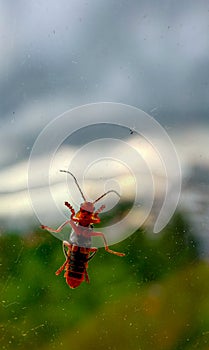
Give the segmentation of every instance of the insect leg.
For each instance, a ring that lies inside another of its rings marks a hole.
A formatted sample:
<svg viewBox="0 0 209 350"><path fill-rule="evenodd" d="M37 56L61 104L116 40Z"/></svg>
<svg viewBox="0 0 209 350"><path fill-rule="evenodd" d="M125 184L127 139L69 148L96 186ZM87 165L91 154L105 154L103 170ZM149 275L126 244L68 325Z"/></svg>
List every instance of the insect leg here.
<svg viewBox="0 0 209 350"><path fill-rule="evenodd" d="M96 250L93 250L92 254L91 254L87 260L88 261L90 261L95 255L98 249L96 248L91 248Z"/></svg>
<svg viewBox="0 0 209 350"><path fill-rule="evenodd" d="M74 220L72 218L69 222L72 228L77 235L81 234L81 228L75 224Z"/></svg>
<svg viewBox="0 0 209 350"><path fill-rule="evenodd" d="M64 269L68 261L67 258L66 260L62 266L54 273L57 275L59 275Z"/></svg>
<svg viewBox="0 0 209 350"><path fill-rule="evenodd" d="M71 245L68 241L63 241L63 252L67 260L68 255L66 250L65 247L67 247L70 251L72 247L72 243Z"/></svg>
<svg viewBox="0 0 209 350"><path fill-rule="evenodd" d="M102 205L97 211L96 210L92 217L92 223L96 224L100 223L101 220L100 219L98 215L104 210L105 206L106 205Z"/></svg>
<svg viewBox="0 0 209 350"><path fill-rule="evenodd" d="M103 205L93 214L97 215L102 212L105 208L105 205Z"/></svg>
<svg viewBox="0 0 209 350"><path fill-rule="evenodd" d="M110 253L118 256L125 256L125 254L124 253L116 252L110 249L109 249L105 236L102 232L93 232L95 231L91 232L91 236L98 236L102 237L104 242L105 250Z"/></svg>
<svg viewBox="0 0 209 350"><path fill-rule="evenodd" d="M66 258L66 260L62 266L54 273L57 275L59 275L64 269L68 261L68 256L66 251L65 250L66 245L70 251L72 246L69 242L65 241L63 241L63 251Z"/></svg>
<svg viewBox="0 0 209 350"><path fill-rule="evenodd" d="M55 229L48 227L50 226L41 225L41 228L44 229L45 229L50 232L59 233L64 227L65 226L70 223L70 220L67 220L67 221L62 224L62 225L57 228L59 229Z"/></svg>
<svg viewBox="0 0 209 350"><path fill-rule="evenodd" d="M75 218L74 219L75 214L75 210L74 209L70 203L66 201L65 203L65 207L66 206L70 209L71 213L71 219L74 220Z"/></svg>
<svg viewBox="0 0 209 350"><path fill-rule="evenodd" d="M84 273L85 275L85 280L87 283L91 283L90 282L89 278L88 273L86 268Z"/></svg>

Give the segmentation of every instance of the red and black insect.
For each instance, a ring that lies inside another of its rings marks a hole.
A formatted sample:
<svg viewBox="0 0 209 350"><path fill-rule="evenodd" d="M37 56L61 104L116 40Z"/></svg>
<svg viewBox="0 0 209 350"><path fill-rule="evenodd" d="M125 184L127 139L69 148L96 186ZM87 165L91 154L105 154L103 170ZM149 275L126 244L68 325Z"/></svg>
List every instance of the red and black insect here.
<svg viewBox="0 0 209 350"><path fill-rule="evenodd" d="M120 196L115 190L109 190L92 202L87 201L75 177L71 172L63 170L59 171L70 174L74 179L84 201L80 206L80 210L76 213L70 203L65 202L65 205L71 210L71 218L65 222L57 229L53 229L45 225L41 225L41 228L49 231L58 233L63 229L65 225L70 224L73 229L69 241L63 241L63 250L66 260L62 266L56 271L56 275L59 275L65 268L65 275L66 281L70 288L77 288L84 280L89 284L89 279L87 271L88 263L95 255L98 249L92 246L92 237L99 236L103 239L105 250L110 253L121 257L125 255L124 253L120 253L109 249L105 236L102 232L95 232L92 225L100 223L99 213L106 207L103 204L96 212L95 210L94 204L108 194L112 192Z"/></svg>

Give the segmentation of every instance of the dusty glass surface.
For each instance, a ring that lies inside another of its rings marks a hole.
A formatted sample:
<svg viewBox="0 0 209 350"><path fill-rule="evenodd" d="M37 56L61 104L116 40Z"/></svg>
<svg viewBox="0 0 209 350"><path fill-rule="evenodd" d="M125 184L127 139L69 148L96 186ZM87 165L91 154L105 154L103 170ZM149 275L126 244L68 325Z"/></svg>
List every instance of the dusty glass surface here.
<svg viewBox="0 0 209 350"><path fill-rule="evenodd" d="M0 183L0 348L5 350L22 349L79 349L146 350L154 348L158 350L209 349L209 278L208 154L209 127L208 108L209 79L208 38L209 8L205 1L170 2L166 1L121 1L115 2L99 1L24 1L16 2L0 1L1 52L0 63L0 124L1 128ZM99 251L89 263L88 272L90 283L83 282L78 288L70 289L62 273L56 277L55 272L66 261L62 249L62 239L69 239L70 226L66 226L61 237L40 229L40 224L57 227L71 215L64 202L69 201L77 212L83 199L74 182L58 171L69 168L70 164L86 196L92 201L111 188L121 194L120 201L113 193L103 198L96 209L105 204L107 209L100 213L101 223L95 225L93 230L104 231L112 250L125 253L124 257L116 256L105 251L102 241L94 239ZM113 113L106 113L102 107L105 103L139 110L152 118L154 125L160 125L173 144L180 164L180 172L173 157L169 157L169 147L154 129L148 131L144 122L135 121L127 114ZM62 128L64 137L50 158L53 142L58 137L61 124L56 124L58 117L67 114L73 133L69 135L66 123ZM33 158L33 180L28 191L29 169L35 143L44 130L48 132L42 145ZM172 215L163 217L165 225L152 232L167 194L168 200L166 207ZM83 114L83 106L89 106L90 113ZM113 226L127 218L123 226ZM158 147L150 140L157 140ZM74 109L77 115L68 112ZM179 187L179 173L182 181Z"/></svg>

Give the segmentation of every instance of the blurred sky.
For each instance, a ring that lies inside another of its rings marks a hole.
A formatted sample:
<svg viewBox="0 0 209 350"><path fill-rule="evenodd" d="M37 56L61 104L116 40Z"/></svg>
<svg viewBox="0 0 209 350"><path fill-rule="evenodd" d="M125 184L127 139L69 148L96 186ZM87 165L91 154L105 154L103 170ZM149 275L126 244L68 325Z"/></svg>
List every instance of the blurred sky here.
<svg viewBox="0 0 209 350"><path fill-rule="evenodd" d="M120 102L138 107L153 116L171 135L181 153L180 158L184 160L183 167L193 159L192 168L196 166L208 169L208 157L203 150L205 141L209 140L209 118L208 114L209 96L209 1L174 1L170 0L104 1L91 0L87 1L67 0L53 1L1 0L0 5L0 118L1 135L0 142L1 149L0 166L4 175L6 171L14 174L15 182L15 165L19 166L28 160L32 146L38 135L46 124L62 113L71 108L88 103L102 101ZM193 148L188 149L188 141ZM5 196L5 187L1 191Z"/></svg>
<svg viewBox="0 0 209 350"><path fill-rule="evenodd" d="M209 5L207 1L128 1L74 1L70 0L54 1L30 1L22 0L16 1L0 1L0 71L1 145L5 150L0 163L8 162L9 148L11 147L17 158L21 158L22 152L27 154L37 135L48 121L72 107L92 102L105 101L121 102L138 107L150 114L165 126L190 125L192 121L208 120L209 93Z"/></svg>

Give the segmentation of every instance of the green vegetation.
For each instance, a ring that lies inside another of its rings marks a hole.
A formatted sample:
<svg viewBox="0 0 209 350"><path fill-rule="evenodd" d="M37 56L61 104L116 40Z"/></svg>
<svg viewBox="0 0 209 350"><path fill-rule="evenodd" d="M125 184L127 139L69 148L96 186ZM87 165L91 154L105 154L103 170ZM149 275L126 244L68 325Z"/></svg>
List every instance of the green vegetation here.
<svg viewBox="0 0 209 350"><path fill-rule="evenodd" d="M66 350L88 349L137 350L172 350L209 349L209 265L199 258L199 245L190 228L181 215L177 214L163 232L157 235L153 235L141 229L121 243L116 245L113 249L127 253L123 259L107 253L101 248L89 265L90 284L83 283L79 288L72 290L67 286L63 275L55 276L55 272L64 261L61 242L47 232L38 230L24 237L10 233L0 237L0 265L1 269L0 288L1 297L0 310L0 341L1 349L34 349L47 350L51 349Z"/></svg>

